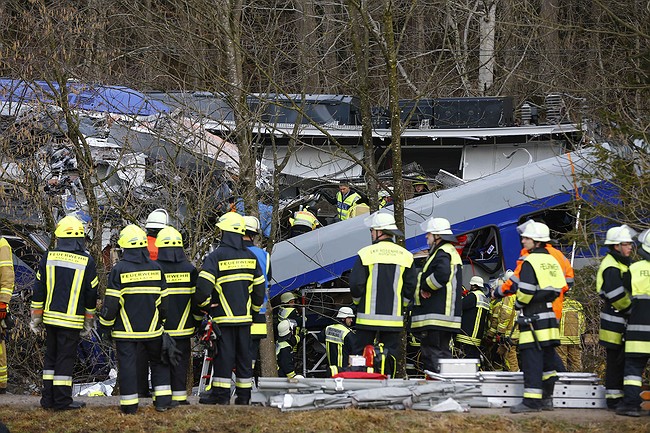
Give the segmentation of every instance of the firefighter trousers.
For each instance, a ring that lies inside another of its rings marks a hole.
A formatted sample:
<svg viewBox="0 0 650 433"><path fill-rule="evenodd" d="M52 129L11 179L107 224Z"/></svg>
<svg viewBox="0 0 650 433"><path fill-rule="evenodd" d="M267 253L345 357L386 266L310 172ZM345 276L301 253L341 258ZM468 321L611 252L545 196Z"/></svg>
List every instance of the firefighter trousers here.
<svg viewBox="0 0 650 433"><path fill-rule="evenodd" d="M623 395L623 389L625 365L626 360L625 355L624 345L621 345L616 348L606 348L606 360L605 383L607 404L608 408L615 408L622 401Z"/></svg>
<svg viewBox="0 0 650 433"><path fill-rule="evenodd" d="M250 324L234 326L220 326L222 337L217 343L218 352L214 362L214 369L211 392L218 402L228 404L230 397L231 379L234 368L236 392L238 401L246 402L250 400L252 388L252 364L250 346Z"/></svg>
<svg viewBox="0 0 650 433"><path fill-rule="evenodd" d="M581 346L578 344L573 344L571 345L562 345L556 348L558 354L567 370L571 372L582 372L582 356Z"/></svg>
<svg viewBox="0 0 650 433"><path fill-rule="evenodd" d="M624 380L624 391L623 404L625 408L634 409L640 409L642 399L640 395L642 384L642 377L648 360L650 356L637 356L633 357L625 357Z"/></svg>
<svg viewBox="0 0 650 433"><path fill-rule="evenodd" d="M153 387L154 406L161 408L169 407L171 402L170 369L162 363L161 357L162 337L157 337L149 340L137 341L116 339L116 347L118 366L118 378L120 389L120 409L125 413L135 413L139 402L138 393L138 371L137 367L138 351L138 344L142 344L147 355L147 360L151 368L151 379Z"/></svg>
<svg viewBox="0 0 650 433"><path fill-rule="evenodd" d="M187 401L187 376L190 363L191 351L191 346L190 337L184 337L180 338L174 338L176 344L176 348L182 352L178 363L176 366L170 365L171 387L173 401L183 402Z"/></svg>
<svg viewBox="0 0 650 433"><path fill-rule="evenodd" d="M427 331L422 331L416 335L420 338L423 369L438 373L440 371L439 360L452 358L452 354L450 348L450 342L454 335L452 332L439 330L431 330Z"/></svg>
<svg viewBox="0 0 650 433"><path fill-rule="evenodd" d="M77 349L80 339L80 330L46 325L46 350L44 359L43 376L43 386L41 402L41 406L46 409L53 409L58 410L63 409L70 405L73 401L72 396L72 377L74 365L77 358Z"/></svg>
<svg viewBox="0 0 650 433"><path fill-rule="evenodd" d="M540 350L535 347L529 348L520 348L521 366L524 376L524 386L523 403L527 406L533 408L542 408L542 399L552 398L554 390L555 383L558 379L556 369L557 364L555 348L547 346Z"/></svg>

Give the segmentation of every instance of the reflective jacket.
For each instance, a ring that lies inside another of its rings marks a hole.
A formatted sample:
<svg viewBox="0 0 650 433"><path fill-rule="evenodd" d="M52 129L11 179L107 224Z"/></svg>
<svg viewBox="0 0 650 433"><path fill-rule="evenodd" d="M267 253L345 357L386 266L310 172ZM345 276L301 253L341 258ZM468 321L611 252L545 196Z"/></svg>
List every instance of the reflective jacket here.
<svg viewBox="0 0 650 433"><path fill-rule="evenodd" d="M278 373L278 377L283 377L292 378L296 376L292 345L289 341L283 340L276 343L276 353Z"/></svg>
<svg viewBox="0 0 650 433"><path fill-rule="evenodd" d="M624 280L629 278L629 260L619 255L617 252L611 250L603 259L598 269L596 281L596 290L600 297L605 301L602 307L600 318L600 322L599 341L601 345L610 348L619 348L623 343L623 338L627 324L626 314L631 305L631 300L628 292L624 286Z"/></svg>
<svg viewBox="0 0 650 433"><path fill-rule="evenodd" d="M47 252L42 258L39 264L35 282L31 306L32 310L43 310L43 323L53 326L74 329L82 329L85 315L94 316L96 307L98 280L95 261L88 253L79 248L68 248L63 245L77 241L58 239L58 247Z"/></svg>
<svg viewBox="0 0 650 433"><path fill-rule="evenodd" d="M294 212L293 218L290 218L290 225L293 226L297 225L309 227L312 230L318 226L319 222L317 218L310 212L305 210L304 210Z"/></svg>
<svg viewBox="0 0 650 433"><path fill-rule="evenodd" d="M579 345L581 342L581 336L586 332L586 326L584 313L582 304L574 299L566 298L564 301L562 313L562 317L559 323L560 341L561 345Z"/></svg>
<svg viewBox="0 0 650 433"><path fill-rule="evenodd" d="M486 326L489 309L489 304L486 295L479 289L469 292L462 300L461 327L461 331L456 338L457 342L474 346L480 346Z"/></svg>
<svg viewBox="0 0 650 433"><path fill-rule="evenodd" d="M501 309L502 305L502 298L497 298L495 299L491 299L489 305L489 313L485 335L486 340L490 341L494 341L494 337L496 336L498 327L499 313ZM461 319L462 322L462 316Z"/></svg>
<svg viewBox="0 0 650 433"><path fill-rule="evenodd" d="M100 318L101 325L112 328L112 338L126 340L144 340L157 338L162 335L166 309L166 284L163 271L157 262L150 260L147 248L124 249L124 256L113 268L110 273Z"/></svg>
<svg viewBox="0 0 650 433"><path fill-rule="evenodd" d="M337 206L337 213L338 219L342 221L348 219L349 217L350 208L359 200L362 198L358 193L351 191L344 197L342 193L339 191L336 196Z"/></svg>
<svg viewBox="0 0 650 433"><path fill-rule="evenodd" d="M178 249L182 251L181 247L166 247L160 250L159 249L158 262L163 271L167 289L166 293L167 299L167 308L164 326L166 332L173 337L190 337L194 332L196 323L201 321L202 317L197 308L193 307L193 296L195 292L198 272L194 265L184 258L184 252L181 257L185 259L177 261L166 260L168 251Z"/></svg>
<svg viewBox="0 0 650 433"><path fill-rule="evenodd" d="M632 300L631 313L629 318L625 335L625 348L626 356L640 356L645 357L650 355L650 255L644 249L638 249L639 253L643 259L633 264L629 267Z"/></svg>
<svg viewBox="0 0 650 433"><path fill-rule="evenodd" d="M263 338L267 336L266 319L265 314L268 301L268 283L271 277L271 267L270 254L261 248L253 245L252 241L244 241L244 243L248 249L254 253L257 259L264 278L264 297L262 305L258 313L251 312L252 317L251 336L257 338Z"/></svg>
<svg viewBox="0 0 650 433"><path fill-rule="evenodd" d="M15 277L14 270L12 248L4 237L0 237L0 301L9 304L14 290Z"/></svg>
<svg viewBox="0 0 650 433"><path fill-rule="evenodd" d="M517 312L515 308L515 302L516 298L512 295L502 299L501 308L499 314L497 329L497 333L510 337L516 341L519 337L519 330L516 322Z"/></svg>
<svg viewBox="0 0 650 433"><path fill-rule="evenodd" d="M156 240L156 237L147 235L147 240L148 242L147 247L151 260L157 260L158 258L158 248L155 244Z"/></svg>
<svg viewBox="0 0 650 433"><path fill-rule="evenodd" d="M230 232L224 232L221 243L205 260L198 279L196 293L199 307L209 308L214 321L222 326L240 326L252 323L252 314L259 313L264 297L264 277L253 252L244 247L242 237Z"/></svg>
<svg viewBox="0 0 650 433"><path fill-rule="evenodd" d="M433 246L429 257L418 277L418 281L415 296L415 305L412 311L412 331L441 330L458 333L461 327L462 277L462 261L456 249L451 243L445 242ZM422 298L422 291L432 294L429 298Z"/></svg>
<svg viewBox="0 0 650 433"><path fill-rule="evenodd" d="M574 284L574 271L568 259L564 256L562 252L549 244L545 244L545 249L557 260L561 267L565 277L566 283L560 295L553 303L553 309L558 320L560 320L564 295ZM519 278L523 261L528 254L528 250L524 248L521 250L519 259L517 261L517 265L512 276L501 287L497 289L500 296L506 296L515 294L518 288Z"/></svg>
<svg viewBox="0 0 650 433"><path fill-rule="evenodd" d="M522 310L522 315L532 320L533 328L528 324L520 324L519 348L525 348L537 347L535 341L542 347L559 345L559 338L558 323L552 307L552 302L558 297L566 283L560 263L544 248L535 248L526 256L522 265L515 304L516 308Z"/></svg>
<svg viewBox="0 0 650 433"><path fill-rule="evenodd" d="M388 239L377 242L360 250L356 261L350 273L350 289L354 304L357 305L357 329L379 329L389 331L400 331L403 327L403 310L406 300L412 300L417 276L415 266L413 266L413 256L409 251Z"/></svg>
<svg viewBox="0 0 650 433"><path fill-rule="evenodd" d="M328 362L332 375L335 375L343 369L347 369L349 365L349 356L355 351L354 333L342 323L337 323L332 325L327 326L324 331L325 337L325 343Z"/></svg>

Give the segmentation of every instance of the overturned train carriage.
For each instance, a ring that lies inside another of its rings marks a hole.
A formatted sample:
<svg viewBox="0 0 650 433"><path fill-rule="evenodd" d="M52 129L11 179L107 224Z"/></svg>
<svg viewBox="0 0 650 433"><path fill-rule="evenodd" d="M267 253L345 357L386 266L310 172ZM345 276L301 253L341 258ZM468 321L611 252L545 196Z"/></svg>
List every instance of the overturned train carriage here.
<svg viewBox="0 0 650 433"><path fill-rule="evenodd" d="M581 150L497 173L451 188L408 200L405 204L405 225L406 247L415 254L422 252L426 254L427 246L425 234L419 224L432 216L447 218L451 222L454 233L459 237L461 254L464 264L465 282L472 275L480 275L487 281L509 268L514 269L521 247L516 227L525 219L534 218L546 221L556 233L570 230L575 220L566 210L553 214L554 210L567 206L577 195L579 174L589 170L591 151ZM352 268L358 250L372 243L363 218L352 218L275 244L272 254L273 279L270 291L271 297L307 286L321 285L338 279ZM604 183L595 179L592 185L598 187ZM392 206L381 211L392 211Z"/></svg>

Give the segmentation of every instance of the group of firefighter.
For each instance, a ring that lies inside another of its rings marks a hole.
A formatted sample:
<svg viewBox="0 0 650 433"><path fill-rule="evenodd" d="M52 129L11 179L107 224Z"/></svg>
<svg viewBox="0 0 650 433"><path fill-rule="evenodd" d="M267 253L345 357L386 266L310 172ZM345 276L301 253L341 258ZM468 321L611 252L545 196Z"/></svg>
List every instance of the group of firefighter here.
<svg viewBox="0 0 650 433"><path fill-rule="evenodd" d="M86 250L84 224L73 216L65 216L55 227L56 246L46 253L38 266L32 299L30 329L39 334L44 324L46 336L41 407L58 410L80 409L85 404L72 400L72 375L80 338L96 332L101 339L115 342L121 412L135 414L142 394L142 364L150 371L154 406L159 412L188 402L186 379L191 355L190 340L197 330L216 329L210 389L198 399L200 404L230 404L232 382L235 389L235 404L248 405L251 399L253 368L261 338L266 336L264 312L271 270L270 255L253 243L261 230L258 218L227 212L216 223L222 234L218 246L207 255L199 272L185 255L182 235L171 225L166 211L158 209L150 214L144 229L131 223L122 229L117 242L123 254L110 272L104 298L98 301L98 278L94 259ZM515 413L553 410L553 391L558 371L566 370L555 349L560 343L559 323L573 307L565 297L563 310L557 301L573 285L573 272L567 259L550 244L550 230L545 224L530 220L519 227L523 249L515 270L507 273L492 288L489 299L482 278L472 278L463 297L462 263L448 219L432 216L421 224L430 248L423 266L417 265L412 254L394 241L402 235L391 213L378 211L365 218L372 243L359 251L349 277L353 305L339 308L336 322L322 332L333 376L355 368L351 362L369 348L382 359L400 358L405 314L410 337L419 343L421 369L428 373L438 373L442 362L453 357L452 348L467 357L476 357L494 363L493 351L500 356L506 369L514 370L516 362L524 375L524 401L510 409ZM607 348L605 383L608 407L622 415L639 416L642 374L650 354L650 315L644 313L650 301L650 229L638 234L626 225L608 229L605 240L608 250L597 273L596 290L604 301L601 316L600 342ZM284 293L278 317L276 351L280 376L296 376L288 363L300 337L293 294ZM0 242L0 321L5 318L13 283L11 249L3 237ZM0 367L0 390L6 390L6 359ZM635 242L640 242L639 261L630 263ZM481 335L482 316L490 316L485 335ZM2 342L0 361L7 356ZM517 341L519 359L513 349ZM568 343L578 347L578 339Z"/></svg>

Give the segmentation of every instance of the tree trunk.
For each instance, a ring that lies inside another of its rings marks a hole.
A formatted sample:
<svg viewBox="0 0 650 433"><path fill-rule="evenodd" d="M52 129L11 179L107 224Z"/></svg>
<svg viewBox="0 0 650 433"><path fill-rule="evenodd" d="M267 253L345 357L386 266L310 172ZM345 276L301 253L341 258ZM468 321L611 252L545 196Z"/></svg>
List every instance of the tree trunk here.
<svg viewBox="0 0 650 433"><path fill-rule="evenodd" d="M482 2L482 15L479 20L480 34L479 68L478 83L478 94L484 96L489 94L494 81L495 49L496 15L496 10L497 0L486 0Z"/></svg>

